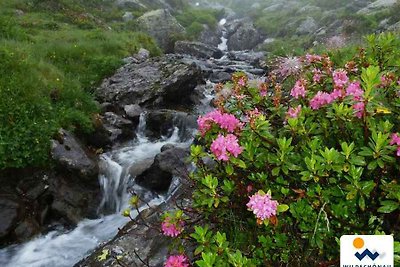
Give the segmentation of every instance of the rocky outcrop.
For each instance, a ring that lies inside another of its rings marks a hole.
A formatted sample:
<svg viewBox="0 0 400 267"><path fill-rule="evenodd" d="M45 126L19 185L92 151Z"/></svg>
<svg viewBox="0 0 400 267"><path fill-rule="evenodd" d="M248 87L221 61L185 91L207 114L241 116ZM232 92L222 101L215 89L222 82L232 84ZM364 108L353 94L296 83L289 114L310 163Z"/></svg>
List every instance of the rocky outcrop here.
<svg viewBox="0 0 400 267"><path fill-rule="evenodd" d="M78 174L81 178L89 180L94 178L96 180L98 173L98 167L96 162L90 158L83 148L83 147L72 134L67 131L62 129L60 130L56 140L53 140L52 143L51 155L53 159L57 164L60 169L65 170L73 174Z"/></svg>
<svg viewBox="0 0 400 267"><path fill-rule="evenodd" d="M204 83L201 71L199 67L195 65L182 62L180 57L172 55L161 56L141 63L130 62L118 70L115 75L105 80L96 92L98 99L102 102L109 102L117 110L123 110L126 105L132 105L136 104L143 108L150 108L154 107L161 108L175 108L181 106L191 106L190 96L194 89L199 84Z"/></svg>
<svg viewBox="0 0 400 267"><path fill-rule="evenodd" d="M245 50L252 49L258 45L263 39L260 34L254 26L252 22L246 21L238 21L234 22L230 25L228 29L230 33L227 43L229 50Z"/></svg>
<svg viewBox="0 0 400 267"><path fill-rule="evenodd" d="M371 3L367 6L364 8L360 9L357 13L358 14L371 14L378 11L382 10L382 9L390 7L394 5L399 2L396 0L378 0Z"/></svg>
<svg viewBox="0 0 400 267"><path fill-rule="evenodd" d="M172 16L168 10L164 9L158 9L146 13L137 19L138 24L140 29L148 34L155 39L158 44L164 51L168 53L173 51L174 44L178 37L182 36L186 33L184 27L180 25L176 19Z"/></svg>
<svg viewBox="0 0 400 267"><path fill-rule="evenodd" d="M189 155L189 151L186 149L175 147L169 147L169 149L163 150L161 153L157 154L152 165L142 173L136 176L135 182L141 186L150 190L157 192L165 192L169 189L173 176L182 177L187 177L187 166L185 160Z"/></svg>
<svg viewBox="0 0 400 267"><path fill-rule="evenodd" d="M221 58L223 54L221 50L215 47L210 46L203 43L197 42L181 41L179 41L175 43L175 47L174 49L175 53L193 56L199 58L206 58L204 59L213 58L217 58L215 59Z"/></svg>
<svg viewBox="0 0 400 267"><path fill-rule="evenodd" d="M310 17L307 17L304 21L303 20L297 29L296 28L296 33L300 35L310 34L315 32L317 30L318 26L314 18Z"/></svg>
<svg viewBox="0 0 400 267"><path fill-rule="evenodd" d="M204 24L203 26L203 30L200 34L198 38L199 41L205 44L210 45L216 47L221 43L221 37L223 33L220 27L216 27L213 29L208 26L209 25Z"/></svg>

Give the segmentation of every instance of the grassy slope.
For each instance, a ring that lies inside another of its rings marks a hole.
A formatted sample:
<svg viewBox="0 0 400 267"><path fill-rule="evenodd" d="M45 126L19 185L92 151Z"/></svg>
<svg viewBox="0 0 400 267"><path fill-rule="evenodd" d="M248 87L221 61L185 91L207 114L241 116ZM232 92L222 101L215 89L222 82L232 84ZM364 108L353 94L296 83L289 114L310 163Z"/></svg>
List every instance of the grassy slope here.
<svg viewBox="0 0 400 267"><path fill-rule="evenodd" d="M121 12L105 1L71 0L47 1L26 1L10 0L0 2L0 150L0 168L21 167L45 164L48 158L49 141L59 127L82 131L90 131L92 126L92 115L98 111L90 92L105 76L112 74L115 69L121 65L121 59L135 52L141 47L147 48L154 54L158 54L159 50L151 39L146 35L135 31L134 24L113 23L114 19L121 17ZM16 14L16 8L25 12L22 16Z"/></svg>

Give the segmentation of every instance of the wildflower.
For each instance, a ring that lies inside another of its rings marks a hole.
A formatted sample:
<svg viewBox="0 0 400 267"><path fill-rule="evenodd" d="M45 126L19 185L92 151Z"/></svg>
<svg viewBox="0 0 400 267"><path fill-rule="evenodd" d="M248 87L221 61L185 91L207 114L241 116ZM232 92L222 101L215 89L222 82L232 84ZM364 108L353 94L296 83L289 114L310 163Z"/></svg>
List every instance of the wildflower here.
<svg viewBox="0 0 400 267"><path fill-rule="evenodd" d="M186 256L181 254L177 255L173 255L169 256L167 260L164 265L164 267L189 267L188 260Z"/></svg>
<svg viewBox="0 0 400 267"><path fill-rule="evenodd" d="M316 95L310 100L310 107L314 110L316 110L327 104L330 104L334 100L333 96L325 92L319 91L318 91Z"/></svg>
<svg viewBox="0 0 400 267"><path fill-rule="evenodd" d="M313 72L313 80L316 84L317 83L321 82L322 78L322 71L319 69L314 69Z"/></svg>
<svg viewBox="0 0 400 267"><path fill-rule="evenodd" d="M249 211L252 211L258 219L263 220L261 221L268 219L273 216L276 215L278 204L277 200L272 200L270 194L266 194L262 191L260 191L250 197L250 199L246 206L248 207Z"/></svg>
<svg viewBox="0 0 400 267"><path fill-rule="evenodd" d="M299 105L295 108L290 107L287 113L287 116L291 118L297 118L299 115L301 111L301 105Z"/></svg>
<svg viewBox="0 0 400 267"><path fill-rule="evenodd" d="M294 87L292 89L290 95L297 99L301 96L301 97L305 97L306 95L306 81L303 79L301 79L296 82Z"/></svg>
<svg viewBox="0 0 400 267"><path fill-rule="evenodd" d="M333 79L335 87L342 88L348 83L349 79L345 70L341 70L335 70L333 73Z"/></svg>
<svg viewBox="0 0 400 267"><path fill-rule="evenodd" d="M353 99L357 101L361 100L364 93L364 92L361 87L360 82L356 81L358 82L353 82L349 84L346 90L346 96L353 96Z"/></svg>
<svg viewBox="0 0 400 267"><path fill-rule="evenodd" d="M166 217L164 221L162 222L161 227L162 231L165 236L174 237L178 236L183 230L184 222L183 220L179 219L174 222L174 220L170 217Z"/></svg>
<svg viewBox="0 0 400 267"><path fill-rule="evenodd" d="M215 139L211 145L211 150L217 158L218 160L227 161L229 160L229 154L235 157L237 157L243 150L238 143L238 140L236 136L232 134L228 134L226 137L220 134L219 134L217 138Z"/></svg>
<svg viewBox="0 0 400 267"><path fill-rule="evenodd" d="M356 111L355 116L358 118L362 118L364 114L365 105L363 101L359 102L353 105L353 109Z"/></svg>
<svg viewBox="0 0 400 267"><path fill-rule="evenodd" d="M277 59L276 64L276 68L274 72L278 75L284 78L290 76L294 76L299 75L303 68L303 64L300 58L298 57L281 57Z"/></svg>
<svg viewBox="0 0 400 267"><path fill-rule="evenodd" d="M322 61L322 57L318 55L307 54L305 57L306 62L310 64L316 62Z"/></svg>
<svg viewBox="0 0 400 267"><path fill-rule="evenodd" d="M242 124L234 115L220 112L219 110L216 110L209 113L204 116L200 116L197 121L200 133L203 135L209 130L211 129L213 123L214 123L218 124L221 129L224 129L231 133L235 131L236 129L240 129L242 126Z"/></svg>
<svg viewBox="0 0 400 267"><path fill-rule="evenodd" d="M246 84L246 82L244 78L242 77L241 77L238 82L238 85L243 86L247 85Z"/></svg>
<svg viewBox="0 0 400 267"><path fill-rule="evenodd" d="M396 155L400 157L400 137L397 133L393 133L391 136L390 146L391 145L397 145L397 150Z"/></svg>
<svg viewBox="0 0 400 267"><path fill-rule="evenodd" d="M342 98L344 95L344 93L342 89L334 89L330 94L330 95L332 99L333 100L337 100L335 99Z"/></svg>

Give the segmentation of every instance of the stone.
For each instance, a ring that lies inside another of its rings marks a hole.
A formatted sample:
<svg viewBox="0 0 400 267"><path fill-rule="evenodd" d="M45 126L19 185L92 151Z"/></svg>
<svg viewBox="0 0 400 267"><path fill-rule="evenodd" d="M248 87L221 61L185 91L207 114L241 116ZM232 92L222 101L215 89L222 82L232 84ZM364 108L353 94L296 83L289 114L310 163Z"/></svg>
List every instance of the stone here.
<svg viewBox="0 0 400 267"><path fill-rule="evenodd" d="M157 41L158 45L165 51L163 52L169 53L173 51L175 41L179 36L183 36L186 32L183 26L179 24L177 20L173 17L167 9L159 9L157 10L149 11L137 19L138 25L141 30L147 33Z"/></svg>
<svg viewBox="0 0 400 267"><path fill-rule="evenodd" d="M133 13L132 15L132 12L125 12L123 16L122 15L122 19L126 22L131 21L134 19Z"/></svg>
<svg viewBox="0 0 400 267"><path fill-rule="evenodd" d="M180 54L190 55L199 58L206 58L204 59L213 58L217 58L215 59L221 58L223 54L221 50L215 47L198 42L181 41L177 41L175 44L175 48L174 49L175 53Z"/></svg>
<svg viewBox="0 0 400 267"><path fill-rule="evenodd" d="M129 105L125 105L124 108L125 113L127 117L131 119L138 120L140 116L140 115L143 111L143 109L137 104L133 104Z"/></svg>
<svg viewBox="0 0 400 267"><path fill-rule="evenodd" d="M317 30L318 26L314 18L310 17L308 17L303 21L302 21L298 28L297 27L296 33L302 35L311 34L315 32Z"/></svg>
<svg viewBox="0 0 400 267"><path fill-rule="evenodd" d="M184 106L189 107L193 105L190 99L191 94L196 86L204 83L204 81L201 69L195 64L183 62L179 56L171 55L166 55L161 57L153 58L141 63L134 63L128 64L121 68L111 77L104 80L102 84L96 91L97 98L102 102L107 102L112 103L116 110L122 109L127 105L137 104L143 108L175 108Z"/></svg>
<svg viewBox="0 0 400 267"><path fill-rule="evenodd" d="M9 234L16 226L18 219L19 212L17 211L20 209L20 205L16 200L9 198L4 197L0 197L0 239L3 238Z"/></svg>
<svg viewBox="0 0 400 267"><path fill-rule="evenodd" d="M82 178L88 179L97 178L98 172L98 168L97 164L94 160L90 158L84 149L83 145L78 141L74 135L64 129L60 129L57 140L52 140L52 144L51 153L52 158L57 164L60 169L64 169L72 173L77 174Z"/></svg>
<svg viewBox="0 0 400 267"><path fill-rule="evenodd" d="M164 151L156 155L153 164L147 169L136 177L135 182L139 185L144 187L148 189L159 193L164 192L168 190L172 180L173 176L182 177L187 176L187 168L185 160L189 155L189 151L187 149L179 148L171 148Z"/></svg>
<svg viewBox="0 0 400 267"><path fill-rule="evenodd" d="M252 22L242 21L237 27L233 34L230 35L227 42L228 48L228 50L245 50L252 49L258 45L262 40L260 34L254 26Z"/></svg>

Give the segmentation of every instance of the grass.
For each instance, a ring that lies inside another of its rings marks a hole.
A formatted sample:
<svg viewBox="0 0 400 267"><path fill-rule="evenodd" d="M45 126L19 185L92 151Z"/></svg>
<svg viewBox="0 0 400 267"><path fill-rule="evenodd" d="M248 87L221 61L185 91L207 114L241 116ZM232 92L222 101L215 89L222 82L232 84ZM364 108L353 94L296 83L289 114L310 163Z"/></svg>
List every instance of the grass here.
<svg viewBox="0 0 400 267"><path fill-rule="evenodd" d="M63 0L61 1L5 1L0 4L0 131L0 169L43 165L48 163L50 141L60 127L86 133L92 131L92 117L98 110L91 93L104 77L111 75L122 63L122 58L132 54L142 47L148 49L153 56L161 53L151 38L144 34L120 27L111 31L106 22L114 17L102 10L109 7L100 5L97 1L81 1ZM87 13L88 8L95 14L107 14L104 18ZM18 17L15 13L15 9L21 9L25 14ZM96 8L90 9L96 3Z"/></svg>

